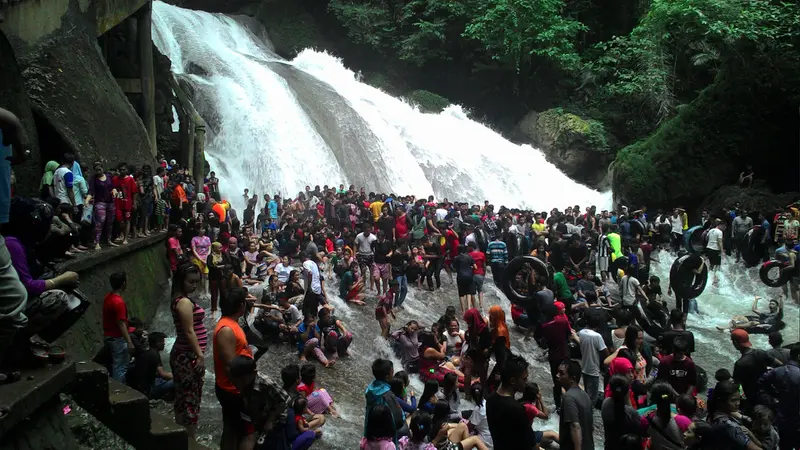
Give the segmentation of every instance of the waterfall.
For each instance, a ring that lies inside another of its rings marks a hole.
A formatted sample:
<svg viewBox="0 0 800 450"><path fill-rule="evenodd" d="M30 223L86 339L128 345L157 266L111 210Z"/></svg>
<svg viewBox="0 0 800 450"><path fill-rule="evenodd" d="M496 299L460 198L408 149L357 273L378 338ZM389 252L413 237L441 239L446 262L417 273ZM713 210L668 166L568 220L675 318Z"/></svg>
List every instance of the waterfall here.
<svg viewBox="0 0 800 450"><path fill-rule="evenodd" d="M170 58L175 75L190 85L197 110L209 124L206 147L207 158L219 177L222 194L242 209L241 191L245 188L260 195L277 193L293 197L308 184L350 185L363 186L369 191L426 196L481 203L486 199L499 206L545 209L570 205L596 205L600 210L611 205L611 193L600 193L573 181L545 160L543 153L527 145L514 145L489 128L470 119L460 106L452 105L439 114L424 114L409 104L359 81L360 77L343 65L342 61L324 52L305 50L290 62L274 54L264 42L239 22L227 16L187 10L156 1L154 5L154 40L159 49Z"/></svg>
<svg viewBox="0 0 800 450"><path fill-rule="evenodd" d="M197 110L209 124L206 147L207 157L221 181L222 194L242 209L241 193L245 187L260 195L277 193L293 197L308 184L354 184L372 191L443 198L543 210L570 205L596 205L600 210L611 206L611 193L600 193L574 182L545 160L541 152L529 146L513 144L489 128L470 119L460 107L452 105L439 114L425 114L403 101L365 84L337 58L323 52L304 50L291 62L282 59L245 27L231 17L182 9L158 1L154 3L154 40L159 49L171 59L174 74L189 85ZM377 357L391 357L399 371L399 363L380 334L371 307L350 306L336 295L335 281L327 290L337 315L355 335L350 358L338 362L334 369L318 369L319 384L331 392L343 418L328 420L320 447L324 449L356 448L363 426L364 388L371 381L370 364ZM694 360L712 374L719 367L731 368L737 356L727 336L715 330L734 314L747 314L754 294L774 299L781 291L766 287L757 279L757 269L744 269L726 257L721 270L719 287L709 286L697 301L704 316L689 316L689 327L698 341ZM428 326L442 314L446 306L458 304L456 288L443 274L443 289L432 293L412 288L393 329L412 319ZM513 330L511 349L531 362L530 379L539 383L552 412L551 383L548 364L535 344ZM206 375L200 431L205 442L219 438L220 412L213 390L213 374ZM274 346L258 366L276 379L281 366L298 361L291 345ZM798 308L789 300L786 307L784 336L786 343L798 341ZM674 255L661 251L650 272L660 277L665 292ZM510 324L510 303L487 279L485 303L502 305ZM174 334L168 305L162 305L152 329ZM602 421L595 413L595 447L602 448ZM558 429L556 414L546 423L536 420L535 430ZM768 349L765 336L753 336L754 346ZM416 376L412 376L412 387L420 394L422 386ZM206 368L214 368L210 347L206 357ZM198 299L205 308L210 304L207 296ZM213 329L215 319L207 317L206 326Z"/></svg>

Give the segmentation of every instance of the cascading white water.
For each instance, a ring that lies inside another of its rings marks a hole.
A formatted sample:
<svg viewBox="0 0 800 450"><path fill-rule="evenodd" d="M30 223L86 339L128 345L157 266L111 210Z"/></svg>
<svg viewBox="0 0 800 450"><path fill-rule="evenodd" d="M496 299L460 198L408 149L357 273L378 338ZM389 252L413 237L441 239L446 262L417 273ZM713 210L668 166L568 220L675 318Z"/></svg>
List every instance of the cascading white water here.
<svg viewBox="0 0 800 450"><path fill-rule="evenodd" d="M293 196L308 184L354 184L374 191L427 196L480 203L487 199L500 206L546 209L574 204L610 207L611 193L600 193L574 182L545 160L541 152L529 146L513 144L494 131L469 119L459 106L451 106L439 114L423 114L404 102L356 80L355 73L345 68L340 60L323 52L305 50L292 62L284 61L269 50L251 31L227 16L187 10L156 1L154 5L154 40L159 49L171 59L173 72L190 83L197 109L210 125L206 150L210 163L220 179L224 196L241 208L240 194L245 187L260 195L276 193Z"/></svg>
<svg viewBox="0 0 800 450"><path fill-rule="evenodd" d="M248 30L230 17L192 11L154 2L154 39L159 49L171 59L173 72L190 86L198 110L210 126L206 149L212 167L218 174L224 194L240 209L240 194L245 187L258 194L278 192L292 196L309 184L352 184L376 191L430 195L479 203L486 199L497 205L529 207L542 210L574 204L607 207L612 203L610 193L599 193L574 182L544 160L542 153L530 147L512 144L494 131L469 119L459 106L451 106L440 114L424 114L405 103L363 83L335 57L307 49L290 63L275 55ZM321 448L354 448L360 435L363 418L363 389L370 380L369 366L374 357L391 355L387 343L381 339L370 309L350 307L335 295L335 283L329 290L337 312L356 337L349 357L330 371L320 369L319 380L332 393L343 415L327 424ZM719 287L710 287L698 300L705 317L690 316L689 325L697 337L696 361L711 373L719 367L731 368L736 355L727 337L713 328L724 323L733 315L747 313L754 293L770 299L780 292L762 285L752 269L747 272L727 259L721 271ZM413 288L394 328L412 318L427 326L442 313L446 305L457 303L455 289L446 281L442 290L431 294ZM531 379L538 382L549 397L550 377L546 362L539 361L540 350L514 333L512 350L532 362ZM219 437L219 407L213 394L213 375L207 373L200 432L208 439ZM277 346L268 354L270 375L277 376L278 367L298 361L289 346ZM799 340L798 307L787 303L784 336L787 343ZM665 291L673 257L663 251L651 271L661 277ZM509 303L496 287L487 282L487 304L502 304L510 321ZM169 311L165 305L153 328L174 333ZM602 428L596 416L595 438L598 448L602 447ZM558 428L552 419L546 424L536 421L535 429ZM753 341L758 348L767 348L765 337L757 336ZM209 349L206 366L214 367ZM419 393L421 386L416 378L412 384ZM213 328L214 320L209 316L206 325ZM208 307L208 297L199 300Z"/></svg>

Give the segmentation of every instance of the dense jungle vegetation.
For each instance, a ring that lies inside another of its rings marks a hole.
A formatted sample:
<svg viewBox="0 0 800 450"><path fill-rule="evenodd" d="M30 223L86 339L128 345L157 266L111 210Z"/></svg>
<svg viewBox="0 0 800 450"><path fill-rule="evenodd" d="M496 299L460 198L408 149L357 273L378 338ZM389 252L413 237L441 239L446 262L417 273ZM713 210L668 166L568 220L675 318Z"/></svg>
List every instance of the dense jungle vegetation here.
<svg viewBox="0 0 800 450"><path fill-rule="evenodd" d="M797 163L790 170L770 167L796 153L798 101L800 97L800 9L797 3L763 0L622 0L611 2L592 0L330 0L325 5L325 15L334 17L351 42L384 57L385 72L412 82L415 88L428 90L475 109L501 128L509 128L529 110L541 111L557 107L603 125L604 139L616 154L615 189L631 201L663 201L706 195L740 170L744 163L751 164L778 190L796 190ZM709 164L717 163L718 177L708 175ZM672 182L681 170L689 173L682 181ZM752 156L772 154L766 162Z"/></svg>

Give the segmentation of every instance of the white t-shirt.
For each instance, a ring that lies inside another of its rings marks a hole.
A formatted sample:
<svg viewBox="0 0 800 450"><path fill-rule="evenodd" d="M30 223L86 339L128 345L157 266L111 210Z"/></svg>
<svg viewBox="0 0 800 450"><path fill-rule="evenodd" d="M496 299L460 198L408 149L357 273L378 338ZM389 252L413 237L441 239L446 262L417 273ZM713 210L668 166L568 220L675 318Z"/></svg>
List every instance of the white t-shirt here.
<svg viewBox="0 0 800 450"><path fill-rule="evenodd" d="M477 433L481 438L489 449L493 449L493 440L489 428L486 413L486 406L485 402L480 406L475 406L469 420L470 423L474 425Z"/></svg>
<svg viewBox="0 0 800 450"><path fill-rule="evenodd" d="M322 294L321 281L319 269L316 263L312 260L308 260L303 263L304 272L311 274L311 284L310 288L313 293L318 294Z"/></svg>
<svg viewBox="0 0 800 450"><path fill-rule="evenodd" d="M469 233L465 238L465 245L467 245L471 242L476 242L476 238L474 233Z"/></svg>
<svg viewBox="0 0 800 450"><path fill-rule="evenodd" d="M681 234L683 233L683 227L682 220L680 215L676 216L678 217L670 216L671 228L672 233L676 233Z"/></svg>
<svg viewBox="0 0 800 450"><path fill-rule="evenodd" d="M301 320L303 316L295 305L291 305L285 310L285 315L289 317L289 321L292 325L295 324Z"/></svg>
<svg viewBox="0 0 800 450"><path fill-rule="evenodd" d="M629 275L625 275L620 281L620 289L623 294L622 297L622 302L624 306L631 306L635 304L636 298L636 288L640 286L638 279Z"/></svg>
<svg viewBox="0 0 800 450"><path fill-rule="evenodd" d="M153 177L153 185L155 186L155 190L158 197L160 198L164 190L164 180L162 176L156 175L154 176Z"/></svg>
<svg viewBox="0 0 800 450"><path fill-rule="evenodd" d="M706 248L717 251L720 251L721 249L719 245L719 240L723 239L723 235L722 231L718 228L715 227L708 230L707 235L707 241Z"/></svg>
<svg viewBox="0 0 800 450"><path fill-rule="evenodd" d="M279 281L282 283L286 283L288 281L290 274L293 269L290 265L285 265L282 263L278 263L274 269Z"/></svg>
<svg viewBox="0 0 800 450"><path fill-rule="evenodd" d="M72 172L66 167L59 167L54 173L53 183L55 196L59 199L60 203L72 204L68 197L67 188L73 188L73 182L74 180Z"/></svg>
<svg viewBox="0 0 800 450"><path fill-rule="evenodd" d="M582 359L582 372L587 375L598 377L600 376L600 366L599 353L607 348L602 336L597 332L588 328L583 328L578 334L580 340L580 344Z"/></svg>
<svg viewBox="0 0 800 450"><path fill-rule="evenodd" d="M443 221L446 219L448 212L446 209L442 209L440 208L435 210L435 214L437 218L438 221Z"/></svg>
<svg viewBox="0 0 800 450"><path fill-rule="evenodd" d="M369 255L373 254L371 246L372 243L377 240L376 235L371 233L367 238L362 231L356 237L357 253L360 254Z"/></svg>

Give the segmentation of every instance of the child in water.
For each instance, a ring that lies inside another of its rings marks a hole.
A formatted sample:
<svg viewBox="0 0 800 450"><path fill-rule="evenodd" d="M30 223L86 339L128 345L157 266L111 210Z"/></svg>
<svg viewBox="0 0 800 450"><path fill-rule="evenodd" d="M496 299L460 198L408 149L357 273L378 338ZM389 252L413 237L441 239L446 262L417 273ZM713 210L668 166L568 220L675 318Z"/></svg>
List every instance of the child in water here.
<svg viewBox="0 0 800 450"><path fill-rule="evenodd" d="M375 317L378 321L381 328L381 334L384 338L388 338L390 334L390 326L389 315L391 315L393 320L397 320L393 310L394 292L398 283L394 280L390 280L389 285L389 290L381 296L375 310Z"/></svg>
<svg viewBox="0 0 800 450"><path fill-rule="evenodd" d="M525 409L529 425L533 424L534 419L538 418L544 420L548 420L550 416L546 408L543 403L541 392L537 383L529 382L526 385L520 400ZM548 446L553 442L559 442L559 435L555 431L550 430L546 431L535 431L537 443L541 446Z"/></svg>
<svg viewBox="0 0 800 450"><path fill-rule="evenodd" d="M339 417L339 413L330 394L323 388L316 389L315 383L316 377L316 366L312 364L307 364L302 366L300 371L301 381L297 388L298 393L305 397L307 401L307 409L306 413L315 414L323 414L328 413L335 417Z"/></svg>

